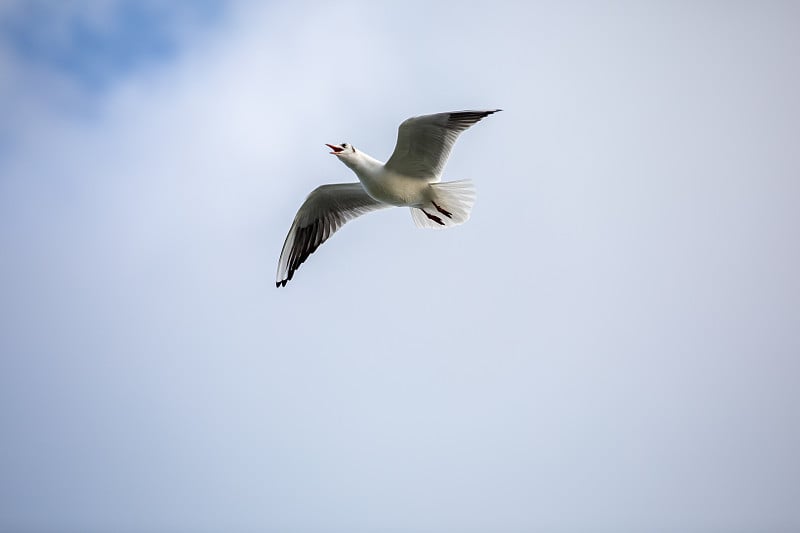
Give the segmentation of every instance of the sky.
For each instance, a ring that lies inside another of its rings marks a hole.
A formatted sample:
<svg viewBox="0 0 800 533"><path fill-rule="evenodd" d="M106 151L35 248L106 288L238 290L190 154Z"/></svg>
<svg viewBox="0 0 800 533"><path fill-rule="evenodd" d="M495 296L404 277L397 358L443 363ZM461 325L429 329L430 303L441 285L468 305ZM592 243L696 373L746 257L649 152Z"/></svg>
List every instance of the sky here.
<svg viewBox="0 0 800 533"><path fill-rule="evenodd" d="M0 3L0 402L0 531L163 532L694 532L795 531L800 529L800 180L800 5L790 2L663 2L319 3L6 0ZM307 194L320 184L356 180L323 144L347 142L383 161L393 150L397 125L410 116L450 110L503 108L459 137L444 179L473 179L479 195L469 223L446 231L417 230L407 209L384 210L350 222L309 258L285 289L273 286L278 256L293 216Z"/></svg>

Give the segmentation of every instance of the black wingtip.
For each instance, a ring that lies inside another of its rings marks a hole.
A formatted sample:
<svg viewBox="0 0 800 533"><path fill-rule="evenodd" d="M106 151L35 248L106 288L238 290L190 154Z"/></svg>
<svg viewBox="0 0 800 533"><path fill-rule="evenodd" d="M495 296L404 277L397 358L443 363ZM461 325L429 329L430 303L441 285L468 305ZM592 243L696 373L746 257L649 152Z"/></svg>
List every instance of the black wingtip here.
<svg viewBox="0 0 800 533"><path fill-rule="evenodd" d="M451 112L448 118L448 126L453 126L465 129L478 122L488 116L497 112L502 111L502 109L496 109L494 110L477 110L465 111Z"/></svg>

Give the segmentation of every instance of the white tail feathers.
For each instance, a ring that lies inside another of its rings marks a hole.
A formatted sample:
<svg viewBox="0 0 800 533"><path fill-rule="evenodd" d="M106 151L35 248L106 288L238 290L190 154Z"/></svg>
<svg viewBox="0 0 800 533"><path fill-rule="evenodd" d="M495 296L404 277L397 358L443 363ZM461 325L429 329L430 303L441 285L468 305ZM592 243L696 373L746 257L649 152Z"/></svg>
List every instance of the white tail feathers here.
<svg viewBox="0 0 800 533"><path fill-rule="evenodd" d="M431 201L424 205L410 208L413 219L417 227L426 228L443 229L462 224L470 218L471 210L475 202L476 192L471 180L460 180L451 182L435 183L430 185L433 191L433 197Z"/></svg>

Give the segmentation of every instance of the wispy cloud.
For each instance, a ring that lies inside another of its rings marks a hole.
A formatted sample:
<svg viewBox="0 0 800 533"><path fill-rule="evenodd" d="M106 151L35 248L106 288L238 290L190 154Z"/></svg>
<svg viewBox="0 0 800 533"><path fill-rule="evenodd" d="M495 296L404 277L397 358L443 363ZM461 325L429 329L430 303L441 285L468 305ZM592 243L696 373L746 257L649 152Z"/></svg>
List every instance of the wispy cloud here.
<svg viewBox="0 0 800 533"><path fill-rule="evenodd" d="M11 2L0 15L0 31L8 47L28 65L54 70L90 88L101 89L125 74L132 74L146 64L172 58L178 49L180 30L190 24L204 21L209 22L222 13L222 4L213 0L198 2L175 2L171 3L122 1L114 2L81 2L69 1L56 4L34 0L30 2Z"/></svg>

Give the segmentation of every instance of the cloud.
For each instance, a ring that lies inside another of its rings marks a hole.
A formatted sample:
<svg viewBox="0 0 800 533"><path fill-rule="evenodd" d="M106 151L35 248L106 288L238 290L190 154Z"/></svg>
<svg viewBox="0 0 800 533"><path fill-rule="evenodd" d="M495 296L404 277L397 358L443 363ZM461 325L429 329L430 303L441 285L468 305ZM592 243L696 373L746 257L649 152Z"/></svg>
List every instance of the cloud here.
<svg viewBox="0 0 800 533"><path fill-rule="evenodd" d="M99 89L121 74L132 70L149 61L168 58L175 53L181 29L221 13L219 2L177 2L165 5L154 2L81 2L69 1L53 6L44 2L12 2L4 9L0 23L6 43L29 64L56 70L63 75L70 77L89 88Z"/></svg>
<svg viewBox="0 0 800 533"><path fill-rule="evenodd" d="M796 404L798 252L795 236L798 161L788 140L798 137L796 34L784 9L689 10L672 6L452 6L406 3L391 8L344 2L295 6L231 3L211 26L182 26L185 12L174 15L177 27L162 28L179 52L149 59L142 68L112 72L103 87L87 87L66 72L0 47L4 120L0 177L0 244L5 251L0 267L0 423L9 440L0 459L0 528L59 529L463 530L586 529L642 530L656 523L693 531L748 525L788 528L799 521L791 498L799 476L791 466L798 432L789 407ZM448 232L418 232L406 210L386 211L349 224L310 258L286 290L274 290L274 269L287 227L306 194L321 183L355 179L325 151L323 143L347 141L381 159L392 150L397 123L414 114L472 107L505 108L461 137L446 171L450 179L474 178L479 200L470 224ZM104 6L90 20L113 28Z"/></svg>

